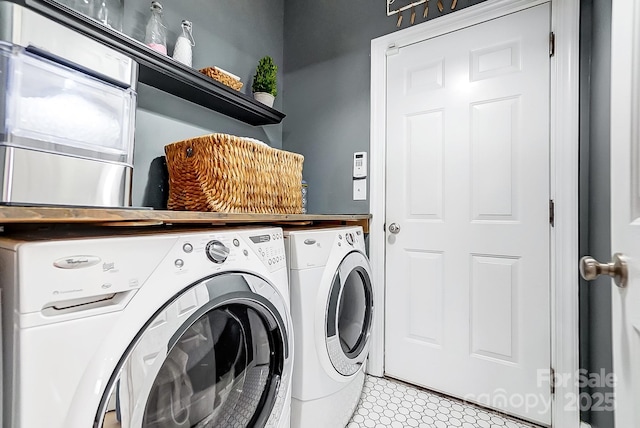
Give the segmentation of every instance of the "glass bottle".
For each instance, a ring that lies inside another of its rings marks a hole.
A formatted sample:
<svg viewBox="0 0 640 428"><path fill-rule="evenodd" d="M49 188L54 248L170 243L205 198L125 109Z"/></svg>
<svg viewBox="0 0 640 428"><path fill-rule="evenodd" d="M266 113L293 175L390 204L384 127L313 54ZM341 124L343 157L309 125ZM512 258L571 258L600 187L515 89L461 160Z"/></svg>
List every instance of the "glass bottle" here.
<svg viewBox="0 0 640 428"><path fill-rule="evenodd" d="M97 0L95 7L95 18L104 25L121 32L122 31L123 11L124 8L122 0Z"/></svg>
<svg viewBox="0 0 640 428"><path fill-rule="evenodd" d="M94 0L74 0L72 4L72 8L88 17L94 17Z"/></svg>
<svg viewBox="0 0 640 428"><path fill-rule="evenodd" d="M306 180L303 179L301 183L302 203L302 209L301 213L306 215L307 211L308 189L308 185L306 181Z"/></svg>
<svg viewBox="0 0 640 428"><path fill-rule="evenodd" d="M167 55L166 32L166 26L164 25L162 13L162 5L157 1L152 1L150 9L151 11L151 16L147 24L146 29L145 44L154 50L163 54Z"/></svg>
<svg viewBox="0 0 640 428"><path fill-rule="evenodd" d="M190 67L192 66L192 47L195 46L195 41L192 34L192 22L187 20L182 20L182 34L178 38L176 42L173 54L173 58L177 61L182 63Z"/></svg>

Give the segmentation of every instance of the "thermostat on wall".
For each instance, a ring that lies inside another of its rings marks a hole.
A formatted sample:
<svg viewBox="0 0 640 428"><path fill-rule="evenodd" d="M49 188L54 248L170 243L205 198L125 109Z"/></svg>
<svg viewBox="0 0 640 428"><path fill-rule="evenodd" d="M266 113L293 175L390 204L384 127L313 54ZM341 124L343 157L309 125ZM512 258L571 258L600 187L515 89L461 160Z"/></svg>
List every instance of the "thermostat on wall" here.
<svg viewBox="0 0 640 428"><path fill-rule="evenodd" d="M367 152L355 152L353 159L353 179L361 178L365 178L367 175Z"/></svg>
<svg viewBox="0 0 640 428"><path fill-rule="evenodd" d="M367 172L367 152L355 152L353 156L353 200L366 200Z"/></svg>

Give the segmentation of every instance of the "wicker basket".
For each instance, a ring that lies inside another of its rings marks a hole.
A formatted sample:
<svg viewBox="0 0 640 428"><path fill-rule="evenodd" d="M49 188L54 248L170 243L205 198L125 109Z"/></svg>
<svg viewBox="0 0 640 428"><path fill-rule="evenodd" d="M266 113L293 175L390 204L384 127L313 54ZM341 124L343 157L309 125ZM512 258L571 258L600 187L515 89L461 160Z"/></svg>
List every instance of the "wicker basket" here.
<svg viewBox="0 0 640 428"><path fill-rule="evenodd" d="M236 79L214 67L208 67L199 70L200 72L217 81L229 87L238 91L243 87L243 83L239 80Z"/></svg>
<svg viewBox="0 0 640 428"><path fill-rule="evenodd" d="M242 138L225 134L212 134L173 143L165 146L165 150L169 177L169 191L168 208L172 210L184 210L238 213L266 213L289 214L302 212L302 201L301 190L303 155L280 150Z"/></svg>

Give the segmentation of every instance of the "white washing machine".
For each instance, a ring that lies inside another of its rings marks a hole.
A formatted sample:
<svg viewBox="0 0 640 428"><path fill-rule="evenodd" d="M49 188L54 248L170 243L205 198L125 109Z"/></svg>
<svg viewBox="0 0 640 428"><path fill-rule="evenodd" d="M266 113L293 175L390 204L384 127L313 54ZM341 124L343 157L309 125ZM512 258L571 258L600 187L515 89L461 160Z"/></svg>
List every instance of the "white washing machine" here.
<svg viewBox="0 0 640 428"><path fill-rule="evenodd" d="M292 428L336 428L345 426L354 412L361 394L365 377L364 366L368 351L373 314L373 291L370 266L365 251L364 235L361 227L342 227L336 228L297 230L285 230L285 244L290 276L291 308L295 338L295 357L292 389L291 424Z"/></svg>
<svg viewBox="0 0 640 428"><path fill-rule="evenodd" d="M261 427L288 428L293 348L287 275L282 231L279 227L101 237L26 237L0 240L0 280L2 285L4 365L4 428L96 428Z"/></svg>

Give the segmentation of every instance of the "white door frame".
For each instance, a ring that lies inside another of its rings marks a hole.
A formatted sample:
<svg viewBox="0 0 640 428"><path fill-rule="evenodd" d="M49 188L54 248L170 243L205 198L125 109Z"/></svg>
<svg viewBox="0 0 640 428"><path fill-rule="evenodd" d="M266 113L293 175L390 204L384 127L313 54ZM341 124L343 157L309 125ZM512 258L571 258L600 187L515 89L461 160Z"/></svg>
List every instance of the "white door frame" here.
<svg viewBox="0 0 640 428"><path fill-rule="evenodd" d="M551 365L555 370L557 382L553 398L552 421L555 428L578 428L580 424L580 412L578 406L567 407L578 400L579 392L576 380L579 368L578 259L579 85L579 0L489 0L424 23L372 40L371 45L371 118L370 141L370 174L371 178L370 207L372 218L370 225L370 257L374 284L377 288L375 297L376 313L368 367L369 374L380 376L384 375L384 309L385 257L386 143L386 61L387 51L441 35L548 2L552 4L551 28L555 35L555 55L551 58L550 131L550 196L555 202L555 225L551 232L551 279Z"/></svg>

